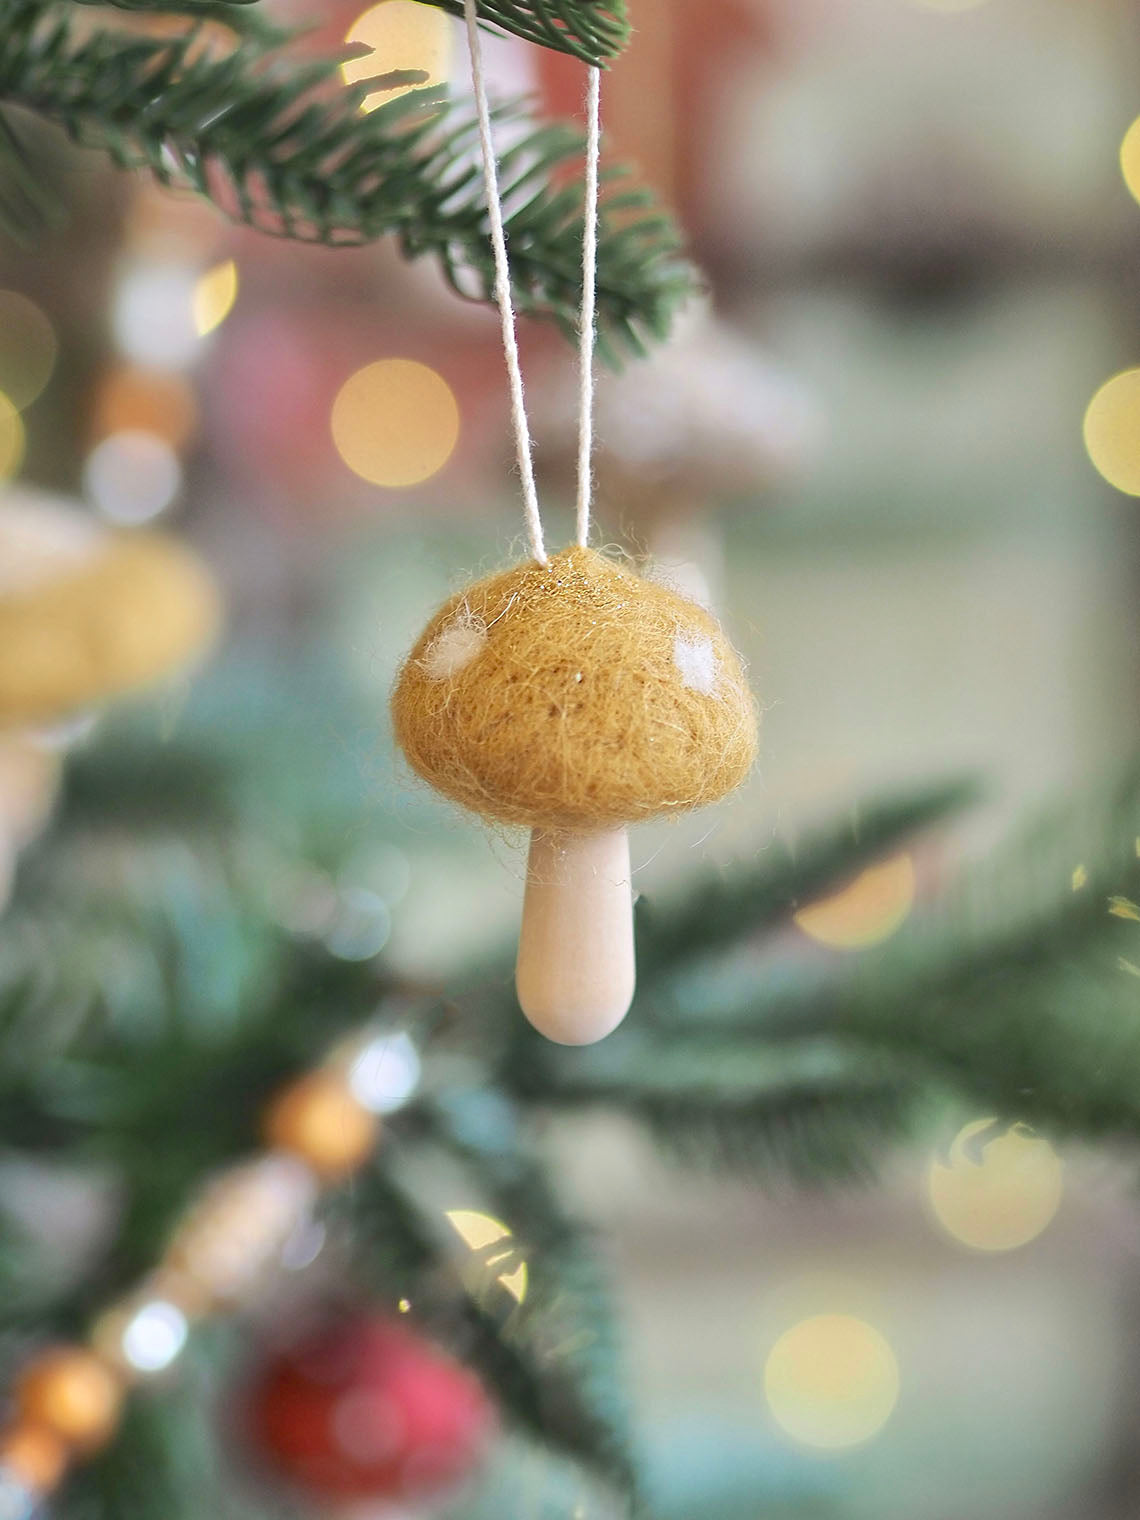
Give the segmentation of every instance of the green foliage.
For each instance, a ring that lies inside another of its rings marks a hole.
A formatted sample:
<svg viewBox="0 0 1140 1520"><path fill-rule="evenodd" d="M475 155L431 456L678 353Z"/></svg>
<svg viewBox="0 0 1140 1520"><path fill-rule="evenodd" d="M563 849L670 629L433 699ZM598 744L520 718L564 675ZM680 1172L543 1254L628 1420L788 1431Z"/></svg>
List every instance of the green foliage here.
<svg viewBox="0 0 1140 1520"><path fill-rule="evenodd" d="M482 23L508 35L578 57L587 62L601 65L625 48L630 29L624 0L480 0L479 12ZM259 0L71 0L76 3L158 14L206 15L233 25L241 25L240 8L255 6ZM464 13L462 0L426 0L461 17Z"/></svg>
<svg viewBox="0 0 1140 1520"><path fill-rule="evenodd" d="M30 1329L74 1330L153 1263L173 1222L206 1174L257 1146L257 1112L276 1085L320 1056L337 1034L381 1013L416 1025L426 1064L422 1095L389 1120L377 1160L328 1202L329 1233L362 1297L410 1300L415 1318L479 1371L517 1435L578 1466L636 1507L641 1484L624 1401L611 1299L590 1236L565 1208L539 1156L545 1116L608 1108L627 1116L674 1162L764 1179L833 1182L867 1178L885 1146L924 1133L947 1096L1007 1120L1024 1119L1056 1135L1132 1141L1140 1128L1140 856L1140 789L1132 782L1098 805L1061 811L911 919L882 949L841 956L783 933L789 913L945 819L971 792L950 785L872 804L792 850L771 845L746 869L642 914L643 985L626 1027L595 1048L567 1051L540 1041L516 1014L505 962L446 998L401 995L398 1014L377 966L335 960L314 937L289 928L279 912L281 877L301 865L282 846L311 834L299 812L268 843L250 823L259 803L316 808L323 836L354 850L366 832L389 833L383 814L366 822L347 800L336 810L304 767L327 767L327 745L281 746L250 709L245 759L219 734L151 753L111 748L76 760L60 825L24 870L18 902L0 925L0 1149L58 1167L100 1165L119 1181L123 1212L115 1240L78 1275L25 1294L39 1246L18 1227L0 1229L0 1354L19 1345ZM213 1403L231 1379L232 1353L208 1338L183 1381L137 1411L119 1443L67 1492L66 1520L146 1520L199 1513L195 1471L214 1457ZM480 1253L462 1246L443 1215L459 1198L503 1221L511 1235ZM254 1513L223 1478L208 1507L236 1520ZM305 708L313 733L354 731L351 716ZM525 1259L529 1285L520 1304L500 1279ZM293 790L276 789L268 756L287 752ZM320 862L335 878L336 850Z"/></svg>
<svg viewBox="0 0 1140 1520"><path fill-rule="evenodd" d="M435 90L417 90L366 114L359 109L377 79L345 89L338 79L338 58L303 58L280 46L280 36L250 26L246 7L215 4L208 15L227 14L240 34L226 46L192 26L173 37L74 25L75 0L11 0L0 50L0 103L23 108L60 126L77 144L105 151L120 168L149 170L162 184L207 196L226 216L274 236L333 245L358 244L393 234L406 257L433 256L458 293L491 302L494 279L473 109ZM494 113L507 146L500 158L515 298L522 314L554 319L569 334L575 327L581 296L582 136L567 124L536 124L519 104L503 104ZM598 251L598 318L601 349L613 360L665 335L675 308L692 287L692 273L678 256L678 238L668 218L619 166L605 170ZM523 6L504 0L487 9L487 18L516 32L556 35L572 50L617 47L622 27L609 7L587 3ZM8 122L9 210L15 216L36 178L23 163ZM393 73L388 83L416 81Z"/></svg>
<svg viewBox="0 0 1140 1520"><path fill-rule="evenodd" d="M621 52L629 39L630 27L624 0L520 0L480 0L478 8L482 21L503 32L544 47L574 55L586 62L601 65ZM459 16L464 14L462 0L427 0Z"/></svg>
<svg viewBox="0 0 1140 1520"><path fill-rule="evenodd" d="M703 958L748 936L758 936L829 890L834 890L918 832L953 816L977 798L978 787L972 781L958 780L895 797L877 800L855 811L850 818L795 845L774 839L760 870L723 876L695 886L680 904L642 904L638 920L638 967L642 985L698 952Z"/></svg>
<svg viewBox="0 0 1140 1520"><path fill-rule="evenodd" d="M545 1442L589 1464L599 1475L636 1501L638 1484L629 1411L622 1394L617 1324L608 1285L584 1227L561 1206L555 1185L532 1144L521 1133L505 1144L499 1123L487 1122L488 1099L494 1105L496 1094L483 1088L473 1093L456 1092L427 1109L428 1134L461 1160L479 1187L487 1208L511 1228L516 1260L527 1263L527 1291L505 1328L521 1363L529 1369L533 1387L516 1406L529 1412Z"/></svg>
<svg viewBox="0 0 1140 1520"><path fill-rule="evenodd" d="M357 1247L357 1281L390 1301L403 1296L414 1305L416 1318L474 1366L513 1427L554 1454L571 1458L628 1499L636 1500L636 1475L612 1339L613 1309L582 1229L564 1215L538 1162L514 1163L509 1184L500 1176L501 1164L482 1155L472 1168L487 1208L519 1226L519 1236L506 1250L497 1244L482 1255L472 1251L461 1265L438 1205L400 1176L400 1158L383 1155L338 1203L335 1216L350 1225ZM499 1283L500 1274L526 1260L527 1288L521 1304ZM426 1113L406 1116L400 1145L407 1160L407 1131L442 1135L438 1115L424 1128Z"/></svg>

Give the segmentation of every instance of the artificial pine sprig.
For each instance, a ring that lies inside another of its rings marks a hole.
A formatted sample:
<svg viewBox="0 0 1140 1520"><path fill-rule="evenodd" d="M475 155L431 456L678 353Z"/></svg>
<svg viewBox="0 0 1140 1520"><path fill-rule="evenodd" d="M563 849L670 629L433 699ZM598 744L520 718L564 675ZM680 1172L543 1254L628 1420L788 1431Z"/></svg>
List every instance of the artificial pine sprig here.
<svg viewBox="0 0 1140 1520"><path fill-rule="evenodd" d="M481 0L479 11L483 23L505 34L571 55L599 66L620 53L628 41L630 28L624 0ZM256 5L259 0L71 0L76 3L158 14L208 15L237 25L236 8ZM462 0L423 0L462 17Z"/></svg>
<svg viewBox="0 0 1140 1520"><path fill-rule="evenodd" d="M227 44L191 25L179 35L157 37L114 27L75 26L76 0L11 0L0 45L0 107L20 107L59 125L76 143L104 151L122 168L147 170L165 185L205 195L230 218L277 236L332 245L357 244L394 234L406 257L434 256L457 292L482 301L493 300L494 277L473 110L438 91L419 90L366 113L360 108L377 81L342 86L338 58L298 59L280 46L280 38L239 26ZM512 145L502 156L502 178L516 307L525 314L553 318L568 334L575 328L581 295L582 186L576 177L583 139L569 124L535 124L522 106L509 102L495 112ZM678 256L679 239L668 218L620 167L605 175L598 248L598 314L600 349L612 359L664 336L675 308L692 286L692 272ZM486 9L486 18L523 34L535 29L600 58L603 46L619 45L611 10L595 5L515 6L504 1ZM249 9L232 0L209 11L248 17ZM582 22L581 36L568 27L574 16Z"/></svg>
<svg viewBox="0 0 1140 1520"><path fill-rule="evenodd" d="M334 1219L354 1246L359 1286L409 1298L451 1332L516 1428L636 1501L636 1478L614 1361L606 1295L584 1234L562 1207L527 1138L532 1115L607 1106L626 1114L677 1160L724 1172L830 1181L866 1176L883 1145L917 1134L947 1092L1008 1119L1029 1119L1056 1135L1135 1140L1140 1132L1140 1027L1134 1020L1140 959L1140 793L1130 785L1067 830L1060 821L1034 831L938 909L919 914L883 949L844 959L819 953L758 961L755 936L814 893L824 892L942 816L963 794L950 787L870 807L791 854L773 849L737 882L755 917L724 938L720 907L703 889L655 919L678 930L677 955L660 955L628 1026L595 1048L562 1052L525 1030L501 975L465 992L459 1018L443 1020L428 1049L425 1093L394 1118L382 1154L334 1201ZM95 1306L146 1271L200 1177L255 1144L254 1113L269 1090L325 1048L331 1032L372 1016L382 984L373 967L336 961L276 923L266 879L281 875L276 851L263 858L235 821L226 846L200 840L194 853L139 825L117 879L98 842L107 818L91 780L108 762L95 754L74 766L82 797L25 873L20 902L0 927L0 1147L61 1165L110 1165L123 1188L123 1223L110 1256L81 1282L0 1297L0 1364L5 1339L81 1328ZM487 1208L506 1223L531 1275L525 1304L470 1291L456 1270L436 1209L415 1185L414 1161L450 1152ZM175 1395L168 1420L157 1407L63 1497L63 1516L117 1512L144 1466L163 1507L140 1508L139 1517L196 1513ZM169 795L168 765L183 791L196 767L173 745L144 777L109 789ZM23 1281L35 1249L0 1220L0 1277Z"/></svg>

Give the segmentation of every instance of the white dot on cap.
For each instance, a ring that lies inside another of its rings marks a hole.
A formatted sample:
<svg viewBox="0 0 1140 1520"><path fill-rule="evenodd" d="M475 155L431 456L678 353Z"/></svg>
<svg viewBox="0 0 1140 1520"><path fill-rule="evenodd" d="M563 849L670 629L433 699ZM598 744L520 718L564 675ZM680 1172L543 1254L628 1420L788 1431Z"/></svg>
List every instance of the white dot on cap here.
<svg viewBox="0 0 1140 1520"><path fill-rule="evenodd" d="M683 687L707 695L713 695L719 672L719 662L710 637L702 635L688 636L678 631L674 641L674 662L680 674Z"/></svg>
<svg viewBox="0 0 1140 1520"><path fill-rule="evenodd" d="M438 681L452 678L469 665L483 649L487 639L487 627L483 621L465 610L443 628L428 647L421 661L422 668L429 679Z"/></svg>

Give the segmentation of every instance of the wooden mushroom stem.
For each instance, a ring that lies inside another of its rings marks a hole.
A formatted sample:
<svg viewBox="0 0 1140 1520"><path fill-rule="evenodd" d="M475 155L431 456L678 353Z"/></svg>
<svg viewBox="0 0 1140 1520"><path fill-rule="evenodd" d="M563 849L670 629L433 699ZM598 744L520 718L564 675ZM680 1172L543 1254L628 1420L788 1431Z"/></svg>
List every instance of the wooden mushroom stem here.
<svg viewBox="0 0 1140 1520"><path fill-rule="evenodd" d="M517 995L524 1014L538 1031L556 1043L575 1046L593 1043L608 1035L622 1021L632 1001L635 982L631 875L627 829L623 827L602 832L535 830L531 838L516 974Z"/></svg>

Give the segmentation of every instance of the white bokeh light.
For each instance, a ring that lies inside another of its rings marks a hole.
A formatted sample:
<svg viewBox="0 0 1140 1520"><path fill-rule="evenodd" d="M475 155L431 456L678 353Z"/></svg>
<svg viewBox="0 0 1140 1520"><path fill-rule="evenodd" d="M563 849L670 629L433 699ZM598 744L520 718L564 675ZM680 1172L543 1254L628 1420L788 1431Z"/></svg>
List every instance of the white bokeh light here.
<svg viewBox="0 0 1140 1520"><path fill-rule="evenodd" d="M112 324L115 337L122 352L137 363L162 368L178 368L188 365L199 351L199 335L195 319L195 300L199 274L192 269L175 264L142 264L131 268L122 278L115 296L112 313Z"/></svg>
<svg viewBox="0 0 1140 1520"><path fill-rule="evenodd" d="M154 1300L143 1305L127 1323L122 1333L121 1348L124 1359L140 1372L152 1373L163 1370L172 1364L186 1344L189 1327L185 1316L177 1306L164 1300Z"/></svg>
<svg viewBox="0 0 1140 1520"><path fill-rule="evenodd" d="M405 1032L384 1033L368 1043L355 1058L349 1070L348 1081L350 1090L356 1101L371 1112L379 1114L391 1113L402 1107L415 1092L421 1076L421 1062L415 1044Z"/></svg>
<svg viewBox="0 0 1140 1520"><path fill-rule="evenodd" d="M131 429L111 434L96 446L89 456L84 468L84 484L88 495L102 515L116 524L134 527L155 517L171 504L181 487L182 471L177 456L165 440L149 432Z"/></svg>

